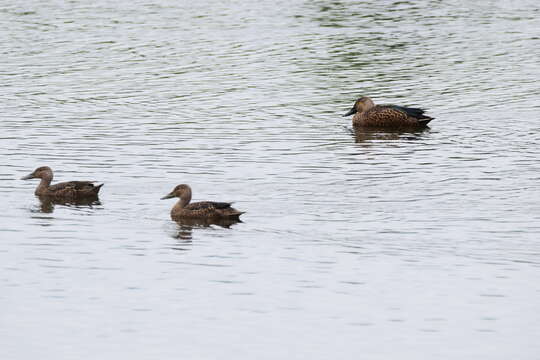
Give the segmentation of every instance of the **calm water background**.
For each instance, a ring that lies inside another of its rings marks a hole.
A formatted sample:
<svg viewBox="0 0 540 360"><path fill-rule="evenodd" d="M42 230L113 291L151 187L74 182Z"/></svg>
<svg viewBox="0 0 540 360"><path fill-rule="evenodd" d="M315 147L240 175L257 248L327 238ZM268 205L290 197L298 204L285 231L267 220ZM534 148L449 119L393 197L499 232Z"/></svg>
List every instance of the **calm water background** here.
<svg viewBox="0 0 540 360"><path fill-rule="evenodd" d="M540 84L540 14L538 1L513 1L325 2L120 1L3 3L0 13L1 190L0 245L0 346L3 359L219 359L474 359L540 359ZM353 133L349 118L340 117L362 93L379 102L424 106L435 117L430 130L417 133ZM180 182L192 184L195 200L231 200L245 212L243 223L230 227L188 228L168 220L173 201L158 200ZM55 168L55 180L91 179L105 182L100 205L42 207L32 193L38 182L18 180L41 164Z"/></svg>

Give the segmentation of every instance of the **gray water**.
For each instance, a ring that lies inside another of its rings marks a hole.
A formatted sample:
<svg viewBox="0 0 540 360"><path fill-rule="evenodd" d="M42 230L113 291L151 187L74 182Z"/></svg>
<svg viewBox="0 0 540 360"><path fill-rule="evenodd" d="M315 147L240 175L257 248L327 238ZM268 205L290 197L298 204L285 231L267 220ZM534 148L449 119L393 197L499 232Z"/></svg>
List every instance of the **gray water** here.
<svg viewBox="0 0 540 360"><path fill-rule="evenodd" d="M121 1L4 3L0 12L1 193L0 242L0 358L6 359L540 359L540 311L540 9L537 1L380 1L371 3L312 1L225 2L221 1ZM434 118L428 130L413 133L353 132L350 119L342 117L359 95L369 95L377 102L426 107ZM235 207L246 212L242 222L229 228L181 226L168 219L173 200L158 200L180 182L192 185L195 200L235 201ZM99 204L43 206L32 194L37 182L18 179L43 164L55 169L55 181L92 180L104 182Z"/></svg>

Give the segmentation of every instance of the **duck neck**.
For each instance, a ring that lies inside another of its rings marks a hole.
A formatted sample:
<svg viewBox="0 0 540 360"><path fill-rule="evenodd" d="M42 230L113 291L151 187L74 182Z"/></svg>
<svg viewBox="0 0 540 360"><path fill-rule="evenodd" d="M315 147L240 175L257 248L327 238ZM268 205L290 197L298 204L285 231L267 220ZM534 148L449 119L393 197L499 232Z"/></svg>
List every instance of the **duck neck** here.
<svg viewBox="0 0 540 360"><path fill-rule="evenodd" d="M177 202L174 207L173 206L172 212L175 212L182 209L190 203L191 199L191 192L187 192L182 195L182 196Z"/></svg>
<svg viewBox="0 0 540 360"><path fill-rule="evenodd" d="M53 178L52 174L48 174L42 177L41 176L41 180L36 189L35 194L37 195L41 194L46 193L51 183Z"/></svg>
<svg viewBox="0 0 540 360"><path fill-rule="evenodd" d="M183 207L187 206L190 202L192 197L191 191L192 190L188 189L182 194L182 196L179 201L179 204Z"/></svg>

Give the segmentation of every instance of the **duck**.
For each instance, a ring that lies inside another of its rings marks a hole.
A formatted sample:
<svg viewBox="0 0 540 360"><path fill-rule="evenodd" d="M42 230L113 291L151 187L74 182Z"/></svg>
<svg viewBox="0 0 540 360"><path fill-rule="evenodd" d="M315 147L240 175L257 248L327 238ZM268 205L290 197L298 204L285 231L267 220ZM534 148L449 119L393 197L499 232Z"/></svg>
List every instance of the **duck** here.
<svg viewBox="0 0 540 360"><path fill-rule="evenodd" d="M386 104L387 105L377 105L368 97L364 96L357 99L351 110L342 116L349 116L354 114L353 119L353 127L360 127L395 128L417 128L426 127L429 122L435 118L423 114L425 110L421 108L406 107L402 106Z"/></svg>
<svg viewBox="0 0 540 360"><path fill-rule="evenodd" d="M170 193L161 198L163 200L178 197L179 199L171 210L170 215L173 220L190 219L222 220L223 219L239 220L240 215L244 213L232 207L230 202L220 202L206 201L190 203L192 196L192 191L190 186L186 184L179 184Z"/></svg>
<svg viewBox="0 0 540 360"><path fill-rule="evenodd" d="M35 191L35 195L41 197L45 197L58 199L79 200L83 199L96 198L101 188L105 184L94 185L94 181L73 181L63 182L51 185L53 178L53 172L51 168L47 166L43 166L37 168L31 173L21 178L21 180L25 180L37 178L41 179Z"/></svg>

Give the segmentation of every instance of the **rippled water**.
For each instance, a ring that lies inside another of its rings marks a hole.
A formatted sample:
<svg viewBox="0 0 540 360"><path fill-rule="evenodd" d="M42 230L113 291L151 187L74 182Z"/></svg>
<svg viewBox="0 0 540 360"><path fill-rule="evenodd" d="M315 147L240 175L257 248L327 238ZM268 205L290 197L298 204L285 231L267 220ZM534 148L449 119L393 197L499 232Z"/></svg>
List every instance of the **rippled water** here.
<svg viewBox="0 0 540 360"><path fill-rule="evenodd" d="M0 345L3 359L147 359L151 358L222 359L393 359L534 359L539 357L540 317L540 123L540 10L536 1L325 2L114 1L4 4L0 12L2 117L0 127L2 217L0 221ZM412 133L353 133L349 119L341 116L360 94L371 96L376 102L423 106L436 118L427 131ZM183 181L193 186L194 200L235 201L235 207L245 211L244 222L228 228L179 226L168 218L173 202L158 199ZM32 194L37 182L18 180L41 164L53 167L56 181L87 179L105 182L99 205L44 207Z"/></svg>

